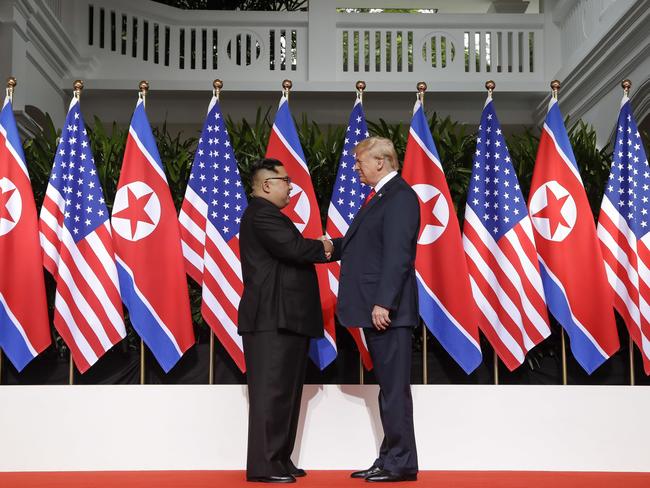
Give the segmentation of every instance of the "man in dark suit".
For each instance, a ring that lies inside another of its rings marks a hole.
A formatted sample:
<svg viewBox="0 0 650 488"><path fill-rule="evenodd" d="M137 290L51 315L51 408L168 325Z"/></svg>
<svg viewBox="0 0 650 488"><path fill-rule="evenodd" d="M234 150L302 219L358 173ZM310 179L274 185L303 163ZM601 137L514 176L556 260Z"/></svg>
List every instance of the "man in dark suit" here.
<svg viewBox="0 0 650 488"><path fill-rule="evenodd" d="M420 212L417 195L397 172L399 162L391 140L372 136L359 143L355 149L355 168L362 182L373 188L343 238L335 239L333 259L341 259L337 314L342 325L349 327L362 327L374 365L374 371L380 387L379 404L384 436L378 457L369 469L352 473L352 477L374 482L383 482L417 480L418 467L413 422L413 413L410 386L412 330L419 322L415 261Z"/></svg>
<svg viewBox="0 0 650 488"><path fill-rule="evenodd" d="M238 331L242 336L246 364L249 399L249 419L247 469L247 480L254 481L284 483L295 482L295 476L305 476L305 472L294 465L290 458L294 447L307 360L309 339L323 336L323 323L317 278L313 263L326 262L332 250L330 241L304 239L291 220L279 211L289 203L291 181L282 163L271 158L256 162L252 169L252 197L243 215L240 230L240 249L244 287L238 315Z"/></svg>

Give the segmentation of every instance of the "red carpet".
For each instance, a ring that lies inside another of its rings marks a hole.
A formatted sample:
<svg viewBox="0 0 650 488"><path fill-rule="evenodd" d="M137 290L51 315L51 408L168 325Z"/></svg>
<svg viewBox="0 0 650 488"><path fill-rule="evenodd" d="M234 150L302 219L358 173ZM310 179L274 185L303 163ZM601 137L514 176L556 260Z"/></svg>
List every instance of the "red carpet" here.
<svg viewBox="0 0 650 488"><path fill-rule="evenodd" d="M270 485L258 483L246 483L243 471L133 471L129 472L49 472L27 473L0 473L0 487L5 488L220 488L261 487ZM397 486L445 488L644 488L650 487L650 473L511 472L424 471L420 473L417 482L401 483ZM299 479L293 486L303 488L339 488L376 486L361 480L349 479L349 471L310 471L307 477Z"/></svg>

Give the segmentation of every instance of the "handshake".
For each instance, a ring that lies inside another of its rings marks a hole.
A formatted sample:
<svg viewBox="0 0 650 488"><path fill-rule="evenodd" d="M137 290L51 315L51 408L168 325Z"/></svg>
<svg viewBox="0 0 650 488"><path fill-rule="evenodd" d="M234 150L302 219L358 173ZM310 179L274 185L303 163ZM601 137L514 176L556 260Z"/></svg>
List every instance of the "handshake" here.
<svg viewBox="0 0 650 488"><path fill-rule="evenodd" d="M331 239L325 235L322 236L317 239L319 240L323 243L325 255L328 261L329 260L331 259L334 247Z"/></svg>

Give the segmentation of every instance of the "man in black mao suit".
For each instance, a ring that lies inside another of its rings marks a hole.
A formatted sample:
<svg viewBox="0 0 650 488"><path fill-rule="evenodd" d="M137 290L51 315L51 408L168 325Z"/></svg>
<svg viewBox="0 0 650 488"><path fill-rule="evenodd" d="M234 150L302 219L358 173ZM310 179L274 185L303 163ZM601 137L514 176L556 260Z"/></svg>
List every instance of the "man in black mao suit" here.
<svg viewBox="0 0 650 488"><path fill-rule="evenodd" d="M249 399L249 420L247 466L247 480L282 483L295 482L295 476L305 476L305 472L294 465L290 458L294 447L307 359L309 339L323 336L323 324L317 277L313 263L326 262L332 250L330 242L303 238L291 220L279 211L289 203L291 181L282 163L271 158L256 162L252 169L253 197L243 215L240 230L240 250L244 288L238 315L238 331L242 336L246 364Z"/></svg>
<svg viewBox="0 0 650 488"><path fill-rule="evenodd" d="M355 147L355 168L362 182L373 188L344 237L334 240L334 259L341 259L337 314L342 325L349 327L362 327L374 365L374 371L380 387L379 404L384 436L378 457L369 469L352 473L353 477L375 482L407 481L416 479L418 468L410 386L412 329L419 323L416 276L414 267L420 214L417 195L397 172L399 162L391 140L371 136Z"/></svg>

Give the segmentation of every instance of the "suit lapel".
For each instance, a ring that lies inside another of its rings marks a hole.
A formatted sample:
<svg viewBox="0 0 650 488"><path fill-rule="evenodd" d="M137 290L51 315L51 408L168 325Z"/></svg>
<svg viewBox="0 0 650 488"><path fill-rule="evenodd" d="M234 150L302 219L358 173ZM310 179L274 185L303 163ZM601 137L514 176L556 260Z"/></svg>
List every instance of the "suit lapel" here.
<svg viewBox="0 0 650 488"><path fill-rule="evenodd" d="M344 248L359 228L361 222L365 217L384 197L396 184L397 180L401 179L401 176L398 174L387 182L374 197L370 200L366 206L362 207L355 217L344 238L342 244L342 248Z"/></svg>

